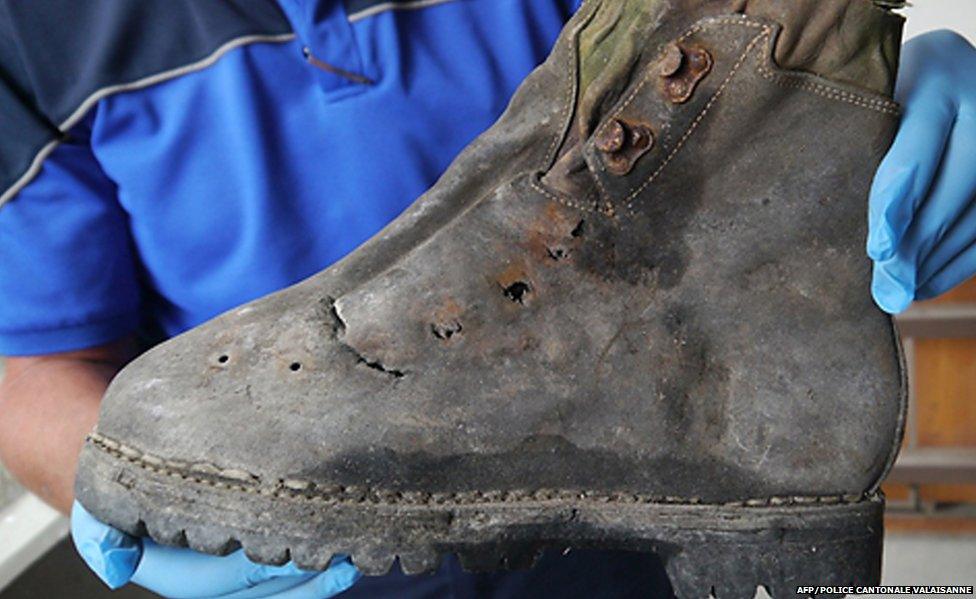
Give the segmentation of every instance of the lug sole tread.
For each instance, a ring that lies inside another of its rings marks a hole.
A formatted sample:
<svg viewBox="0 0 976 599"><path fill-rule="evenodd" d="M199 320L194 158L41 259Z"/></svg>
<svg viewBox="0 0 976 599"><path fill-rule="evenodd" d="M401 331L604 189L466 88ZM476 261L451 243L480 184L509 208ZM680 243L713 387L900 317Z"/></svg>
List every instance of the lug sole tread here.
<svg viewBox="0 0 976 599"><path fill-rule="evenodd" d="M874 495L856 503L797 505L703 505L537 500L436 505L346 504L316 505L280 497L241 494L229 488L195 484L146 470L102 452L83 452L77 493L80 501L97 517L131 534L146 535L161 543L222 556L240 547L251 560L272 565L293 561L305 570L324 570L336 555L347 555L366 576L384 575L396 565L409 575L436 571L445 555L454 553L469 572L530 568L544 550L589 549L622 549L657 553L664 564L678 597L703 597L713 594L717 599L753 597L757 588L765 588L771 597L795 597L797 586L877 585L880 575L883 498Z"/></svg>

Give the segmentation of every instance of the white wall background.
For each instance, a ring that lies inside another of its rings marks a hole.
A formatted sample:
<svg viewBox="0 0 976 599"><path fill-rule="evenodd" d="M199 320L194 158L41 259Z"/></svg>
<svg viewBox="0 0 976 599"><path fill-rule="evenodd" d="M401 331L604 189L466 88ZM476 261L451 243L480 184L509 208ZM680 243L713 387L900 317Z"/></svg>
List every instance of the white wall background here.
<svg viewBox="0 0 976 599"><path fill-rule="evenodd" d="M903 12L908 19L906 26L906 39L927 31L946 28L954 30L965 35L976 44L976 0L910 0L913 4Z"/></svg>

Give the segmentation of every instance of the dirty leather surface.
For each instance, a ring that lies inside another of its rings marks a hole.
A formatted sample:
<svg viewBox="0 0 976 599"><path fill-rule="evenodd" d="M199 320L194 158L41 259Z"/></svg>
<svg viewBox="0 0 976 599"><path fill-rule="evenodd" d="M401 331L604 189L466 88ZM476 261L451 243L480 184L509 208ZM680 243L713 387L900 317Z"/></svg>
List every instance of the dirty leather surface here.
<svg viewBox="0 0 976 599"><path fill-rule="evenodd" d="M292 479L320 486L355 485L394 491L456 492L546 488L638 493L712 502L764 496L857 493L876 489L898 446L904 402L898 349L889 318L872 305L864 246L867 185L897 125L897 108L889 99L900 20L862 0L772 2L589 0L564 31L552 55L521 87L503 118L460 156L440 181L391 225L341 263L294 287L243 307L149 351L118 375L104 400L98 433L174 463L210 464L266 480ZM615 119L649 127L655 142L626 175L611 174L593 137ZM707 50L713 64L686 103L672 103L661 84L661 62L674 42ZM801 70L783 70L773 57L796 61Z"/></svg>

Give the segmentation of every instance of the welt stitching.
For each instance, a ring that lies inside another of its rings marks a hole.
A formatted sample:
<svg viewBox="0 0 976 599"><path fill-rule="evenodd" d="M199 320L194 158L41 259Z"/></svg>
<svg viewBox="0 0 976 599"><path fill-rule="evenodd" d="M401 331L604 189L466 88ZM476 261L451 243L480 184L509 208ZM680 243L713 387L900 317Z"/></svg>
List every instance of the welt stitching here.
<svg viewBox="0 0 976 599"><path fill-rule="evenodd" d="M633 208L634 199L657 178L681 150L686 142L697 128L713 106L718 101L741 67L752 50L762 40L768 37L771 32L770 27L763 27L762 32L751 41L733 66L729 74L696 118L665 159L644 183L637 188L625 199L627 208L631 215L635 215Z"/></svg>
<svg viewBox="0 0 976 599"><path fill-rule="evenodd" d="M144 452L93 432L86 441L100 451L149 472L223 490L302 502L334 504L413 505L459 505L487 503L517 503L531 501L567 501L603 504L642 504L717 505L732 507L772 507L802 505L824 505L853 504L872 500L878 495L856 494L773 496L710 504L694 497L656 496L626 493L601 493L551 489L503 491L473 491L449 493L400 492L346 486L320 488L310 481L284 479L273 486L261 486L258 476L236 469L221 469L207 463L184 467L183 462L170 461ZM208 473L204 475L193 472L194 467Z"/></svg>

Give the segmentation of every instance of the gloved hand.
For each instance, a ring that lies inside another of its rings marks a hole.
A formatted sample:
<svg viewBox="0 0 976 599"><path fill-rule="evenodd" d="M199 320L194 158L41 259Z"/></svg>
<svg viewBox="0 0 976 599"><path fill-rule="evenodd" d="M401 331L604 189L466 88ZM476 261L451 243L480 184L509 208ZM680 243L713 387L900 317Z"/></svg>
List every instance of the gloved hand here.
<svg viewBox="0 0 976 599"><path fill-rule="evenodd" d="M188 549L161 546L149 539L135 538L98 521L77 502L73 506L71 517L71 531L74 543L79 553L93 571L113 590L132 582L161 595L175 599L214 597L229 599L254 599L274 597L280 599L326 599L348 590L361 576L347 558L339 561L323 572L308 572L300 570L292 563L277 567L256 564L248 560L241 549L225 557L205 555Z"/></svg>
<svg viewBox="0 0 976 599"><path fill-rule="evenodd" d="M976 49L962 37L950 31L939 31L917 37L905 44L896 97L904 106L903 120L894 144L878 170L870 196L868 254L875 262L872 290L876 303L887 312L897 313L906 309L913 300L928 299L942 294L976 274L976 105Z"/></svg>

